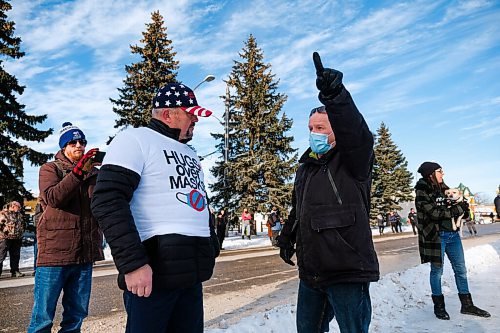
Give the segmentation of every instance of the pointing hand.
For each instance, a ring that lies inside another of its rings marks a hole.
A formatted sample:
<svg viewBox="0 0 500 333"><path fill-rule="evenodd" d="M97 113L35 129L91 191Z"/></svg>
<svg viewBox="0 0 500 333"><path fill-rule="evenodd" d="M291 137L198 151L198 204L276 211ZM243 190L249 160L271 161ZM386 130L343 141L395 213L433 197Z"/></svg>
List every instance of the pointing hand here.
<svg viewBox="0 0 500 333"><path fill-rule="evenodd" d="M316 70L316 85L318 90L320 91L319 96L319 100L324 104L328 101L334 99L341 91L343 87L342 80L343 76L342 72L329 68L324 68L319 54L315 51L313 54L313 60Z"/></svg>

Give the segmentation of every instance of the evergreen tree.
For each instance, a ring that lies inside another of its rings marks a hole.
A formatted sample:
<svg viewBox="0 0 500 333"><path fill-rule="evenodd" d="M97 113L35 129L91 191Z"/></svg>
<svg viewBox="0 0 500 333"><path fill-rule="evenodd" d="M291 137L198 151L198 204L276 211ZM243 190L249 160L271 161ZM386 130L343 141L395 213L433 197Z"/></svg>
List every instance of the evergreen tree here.
<svg viewBox="0 0 500 333"><path fill-rule="evenodd" d="M14 37L15 23L7 19L6 12L13 8L7 1L0 0L0 148L0 185L0 200L2 204L14 200L20 201L24 198L32 198L31 193L25 189L23 181L24 169L22 161L26 158L33 165L40 165L46 162L52 155L41 153L28 146L26 142L38 142L43 141L52 133L52 129L44 131L39 130L34 126L46 120L47 115L33 116L24 112L25 106L17 101L17 97L23 94L25 87L20 85L16 77L8 73L3 66L3 58L19 59L25 55L20 50L21 38Z"/></svg>
<svg viewBox="0 0 500 333"><path fill-rule="evenodd" d="M286 132L292 127L292 121L281 110L286 100L286 95L277 92L278 84L270 70L271 66L263 61L264 56L262 50L258 48L255 38L251 34L239 56L244 60L235 61L227 83L229 90L224 99L230 127L229 133L228 162L218 161L211 171L218 180L209 187L215 194L212 198L217 206L228 206L230 211L241 211L244 206L255 212L268 212L274 204L283 212L287 211L291 198L292 186L291 182L297 162L296 149L290 147L294 137L286 136ZM222 153L224 149L224 134L212 134L215 139L221 140L217 147ZM234 96L229 95L229 91L234 91Z"/></svg>
<svg viewBox="0 0 500 333"><path fill-rule="evenodd" d="M126 65L125 68L127 74L125 79L123 88L118 88L119 92L119 99L110 99L114 105L113 110L120 117L116 121L115 128L130 125L134 127L146 126L149 122L151 117L152 100L158 89L168 83L176 82L178 62L173 59L176 54L171 46L172 41L167 38L167 29L164 25L164 19L157 10L151 14L152 22L146 25L147 31L142 33L143 37L140 41L144 46L143 47L136 45L131 46L131 53L140 56L140 61L131 65Z"/></svg>
<svg viewBox="0 0 500 333"><path fill-rule="evenodd" d="M413 190L411 183L413 178L407 167L407 161L392 139L388 129L383 121L377 131L377 140L374 148L375 154L375 161L374 166L371 192L372 196L371 203L371 217L372 223L376 223L376 216L381 213L384 217L388 212L401 209L399 203L413 200Z"/></svg>

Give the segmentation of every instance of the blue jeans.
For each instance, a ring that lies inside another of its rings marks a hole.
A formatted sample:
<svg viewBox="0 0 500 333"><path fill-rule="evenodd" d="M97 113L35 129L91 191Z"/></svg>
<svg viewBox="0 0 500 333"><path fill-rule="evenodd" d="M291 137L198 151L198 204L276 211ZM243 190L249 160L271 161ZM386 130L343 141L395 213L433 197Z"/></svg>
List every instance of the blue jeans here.
<svg viewBox="0 0 500 333"><path fill-rule="evenodd" d="M63 312L60 332L79 332L83 321L87 316L91 290L92 274L92 263L87 264L73 265L50 267L36 267L34 295L34 302L30 324L28 328L28 333L39 332L46 332L50 333L53 323L56 307L61 291L64 291L62 300Z"/></svg>
<svg viewBox="0 0 500 333"><path fill-rule="evenodd" d="M128 291L124 291L123 297L127 316L126 333L156 332L183 333L187 332L192 333L203 332L204 319L203 318L203 303L202 284L199 283L190 288L166 290L155 290L153 285L153 291L149 297L140 297Z"/></svg>
<svg viewBox="0 0 500 333"><path fill-rule="evenodd" d="M371 301L369 291L369 283L342 283L334 284L324 288L313 288L301 280L299 285L297 309L296 324L298 333L329 332L329 322L335 317L342 333L367 333L368 331L371 319Z"/></svg>
<svg viewBox="0 0 500 333"><path fill-rule="evenodd" d="M453 269L458 292L461 294L467 294L469 293L467 277L467 272L462 244L459 232L440 231L441 245L441 253L443 265L439 266L431 262L430 281L432 295L437 296L442 295L441 278L443 273L444 259L444 254L446 253Z"/></svg>

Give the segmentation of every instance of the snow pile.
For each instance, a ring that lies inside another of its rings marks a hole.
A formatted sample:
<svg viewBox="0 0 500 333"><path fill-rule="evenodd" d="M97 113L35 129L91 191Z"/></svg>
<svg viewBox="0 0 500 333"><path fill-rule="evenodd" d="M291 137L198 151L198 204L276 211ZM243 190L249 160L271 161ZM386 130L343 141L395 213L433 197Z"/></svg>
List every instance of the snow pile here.
<svg viewBox="0 0 500 333"><path fill-rule="evenodd" d="M488 311L492 314L492 318L482 318L460 314L460 303L458 299L453 273L449 261L445 260L444 272L442 282L447 309L451 317L450 321L437 320L434 315L429 282L429 274L430 268L428 264L416 266L405 271L388 274L382 277L378 283L372 283L370 288L372 304L372 320L369 332L406 332L496 332L500 323L497 310L500 306L500 299L491 297L492 291L491 286L500 286L500 240L493 243L472 248L465 253L468 270L469 286L475 304ZM220 328L207 330L206 333L251 333L255 332L286 333L296 331L295 320L296 304L287 304L266 312L245 318L236 324L228 327L226 323L221 322ZM330 323L330 332L339 332L335 319Z"/></svg>

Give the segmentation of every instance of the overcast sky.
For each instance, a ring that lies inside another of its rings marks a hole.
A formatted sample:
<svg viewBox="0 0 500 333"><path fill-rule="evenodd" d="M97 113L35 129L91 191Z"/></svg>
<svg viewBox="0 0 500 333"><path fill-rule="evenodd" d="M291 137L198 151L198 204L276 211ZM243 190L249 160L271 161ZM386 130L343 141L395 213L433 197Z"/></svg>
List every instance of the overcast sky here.
<svg viewBox="0 0 500 333"><path fill-rule="evenodd" d="M374 133L383 121L407 160L414 176L419 165L426 160L439 161L445 172L445 182L452 187L464 182L474 192L481 192L492 197L500 182L500 7L499 1L414 1L408 2L380 1L229 1L189 0L161 1L120 0L40 1L11 1L14 8L7 17L16 22L16 35L22 38L22 49L27 55L21 59L4 63L5 68L27 87L20 99L29 114L48 114L48 119L40 128L54 128L55 134L42 143L32 144L37 150L54 153L58 148L58 132L63 122L69 121L81 128L89 139L89 148L96 146L106 151L105 140L117 132L113 127L116 117L109 99L117 97L125 75L124 66L138 60L131 55L129 45L138 44L155 9L162 14L180 66L178 79L193 87L209 73L217 79L196 89L198 102L222 118L224 106L219 96L224 95L226 79L249 34L253 34L279 84L279 91L289 96L283 110L295 122L290 133L295 139L293 146L302 152L308 145L307 117L310 109L318 104L312 53L318 50L326 67L333 67L344 72L344 82ZM217 119L200 119L192 143L201 155L214 151L215 142L208 133L224 131ZM25 176L27 187L38 194L38 169L28 167ZM207 183L213 181L208 169L218 155L203 161Z"/></svg>

